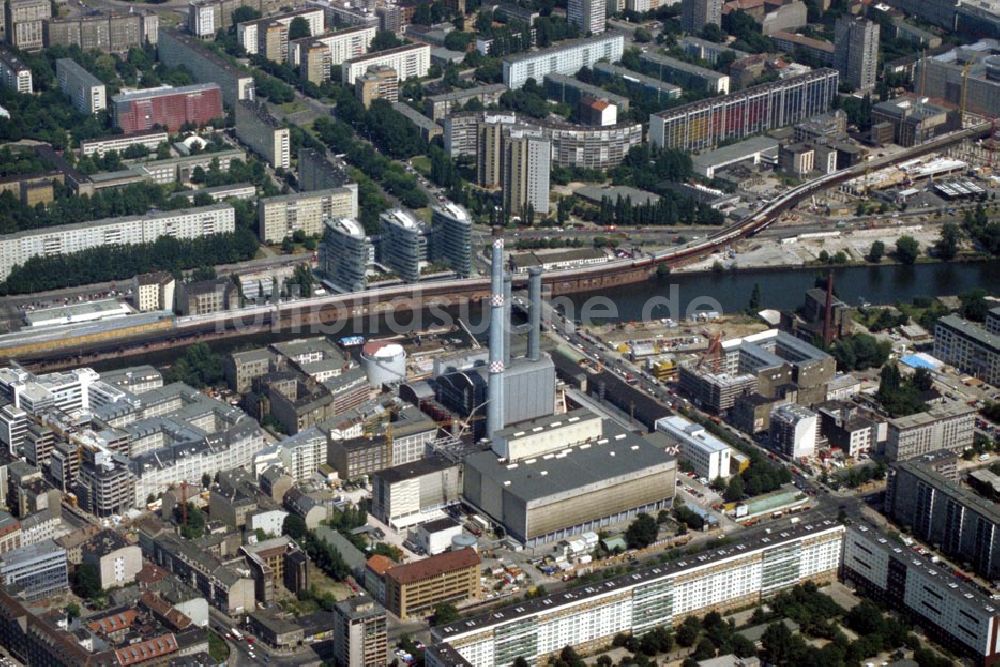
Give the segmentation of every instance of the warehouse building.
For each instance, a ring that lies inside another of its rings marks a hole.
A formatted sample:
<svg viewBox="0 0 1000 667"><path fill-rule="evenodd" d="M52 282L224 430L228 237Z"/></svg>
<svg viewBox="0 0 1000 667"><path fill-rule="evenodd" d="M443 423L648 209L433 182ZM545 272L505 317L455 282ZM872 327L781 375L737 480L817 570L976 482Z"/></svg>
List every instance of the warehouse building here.
<svg viewBox="0 0 1000 667"><path fill-rule="evenodd" d="M655 513L671 504L675 486L676 460L638 436L624 431L610 421L595 420L582 412L568 415L553 415L515 424L494 434L494 450L472 454L464 459L463 497L470 503L504 527L508 535L528 546L534 546L632 519L640 512ZM526 454L529 458L508 460L504 454L516 457Z"/></svg>
<svg viewBox="0 0 1000 667"><path fill-rule="evenodd" d="M774 528L741 536L740 541L703 554L631 572L606 581L523 602L432 630L432 644L427 655L459 655L463 661L437 664L467 664L476 667L507 667L519 656L536 665L570 645L580 652L609 644L616 633L639 635L658 626L678 626L687 616L756 605L783 590L810 580L821 584L835 579L841 559L844 528L826 519L818 524L797 524L781 529Z"/></svg>
<svg viewBox="0 0 1000 667"><path fill-rule="evenodd" d="M868 525L862 524L849 527L844 538L843 577L890 608L911 613L920 620L920 625L951 649L974 656L978 665L994 665L1000 658L996 637L1000 629L1000 616L995 598L984 594L982 588L968 584L952 574L950 567L921 558L900 543Z"/></svg>
<svg viewBox="0 0 1000 667"><path fill-rule="evenodd" d="M375 473L372 480L372 514L381 521L397 530L441 516L444 509L459 502L462 486L462 472L459 464L440 458L429 458L387 468Z"/></svg>

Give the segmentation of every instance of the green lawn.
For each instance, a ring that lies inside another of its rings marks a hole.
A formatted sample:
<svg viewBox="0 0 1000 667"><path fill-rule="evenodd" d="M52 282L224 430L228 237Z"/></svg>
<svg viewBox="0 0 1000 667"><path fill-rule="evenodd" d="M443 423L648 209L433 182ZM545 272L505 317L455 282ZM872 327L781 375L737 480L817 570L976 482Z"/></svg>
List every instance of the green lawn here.
<svg viewBox="0 0 1000 667"><path fill-rule="evenodd" d="M225 640L213 631L208 631L209 654L213 660L220 662L224 662L229 658L230 648Z"/></svg>
<svg viewBox="0 0 1000 667"><path fill-rule="evenodd" d="M429 158L423 155L412 158L412 164L415 170L425 177L429 176L431 169L431 163Z"/></svg>

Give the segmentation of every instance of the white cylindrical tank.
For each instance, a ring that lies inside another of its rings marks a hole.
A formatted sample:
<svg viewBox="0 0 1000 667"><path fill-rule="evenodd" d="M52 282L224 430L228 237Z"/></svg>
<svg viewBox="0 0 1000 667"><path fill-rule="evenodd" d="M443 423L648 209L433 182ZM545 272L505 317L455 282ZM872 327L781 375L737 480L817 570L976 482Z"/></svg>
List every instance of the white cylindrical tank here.
<svg viewBox="0 0 1000 667"><path fill-rule="evenodd" d="M462 534L453 536L451 540L451 548L454 552L462 549L469 548L477 549L477 539L475 536L464 533Z"/></svg>
<svg viewBox="0 0 1000 667"><path fill-rule="evenodd" d="M369 384L373 387L378 388L386 384L392 384L402 382L406 375L406 352L400 344L392 342L382 342L376 341L364 344L361 357Z"/></svg>

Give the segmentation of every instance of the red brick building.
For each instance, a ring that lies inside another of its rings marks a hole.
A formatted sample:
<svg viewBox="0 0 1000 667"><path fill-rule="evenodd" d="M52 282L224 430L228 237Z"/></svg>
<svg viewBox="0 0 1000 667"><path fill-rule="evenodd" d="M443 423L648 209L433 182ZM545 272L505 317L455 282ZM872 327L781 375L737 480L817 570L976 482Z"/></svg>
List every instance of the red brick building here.
<svg viewBox="0 0 1000 667"><path fill-rule="evenodd" d="M114 97L112 103L115 125L126 133L145 132L158 125L172 132L179 130L184 124L205 125L214 119L223 117L221 88L215 82L178 87L160 87L123 93Z"/></svg>

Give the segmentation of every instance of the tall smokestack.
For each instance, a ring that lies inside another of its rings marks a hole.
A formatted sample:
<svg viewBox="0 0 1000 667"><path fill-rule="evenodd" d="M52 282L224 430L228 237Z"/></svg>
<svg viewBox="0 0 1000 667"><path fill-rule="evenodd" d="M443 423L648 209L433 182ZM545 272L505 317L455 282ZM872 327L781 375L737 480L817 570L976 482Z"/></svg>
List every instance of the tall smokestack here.
<svg viewBox="0 0 1000 667"><path fill-rule="evenodd" d="M489 341L489 374L487 412L487 437L492 438L495 433L504 427L505 414L504 409L504 343L505 329L504 320L506 312L504 294L503 251L504 247L503 230L501 226L493 226L493 233L491 267L491 292L490 303L491 311Z"/></svg>
<svg viewBox="0 0 1000 667"><path fill-rule="evenodd" d="M503 349L503 360L505 368L510 364L510 358L512 323L512 279L510 274L506 273L504 277L504 326Z"/></svg>
<svg viewBox="0 0 1000 667"><path fill-rule="evenodd" d="M542 269L536 266L528 268L529 282L529 321L527 357L533 361L538 360L540 355L541 312L542 306Z"/></svg>

